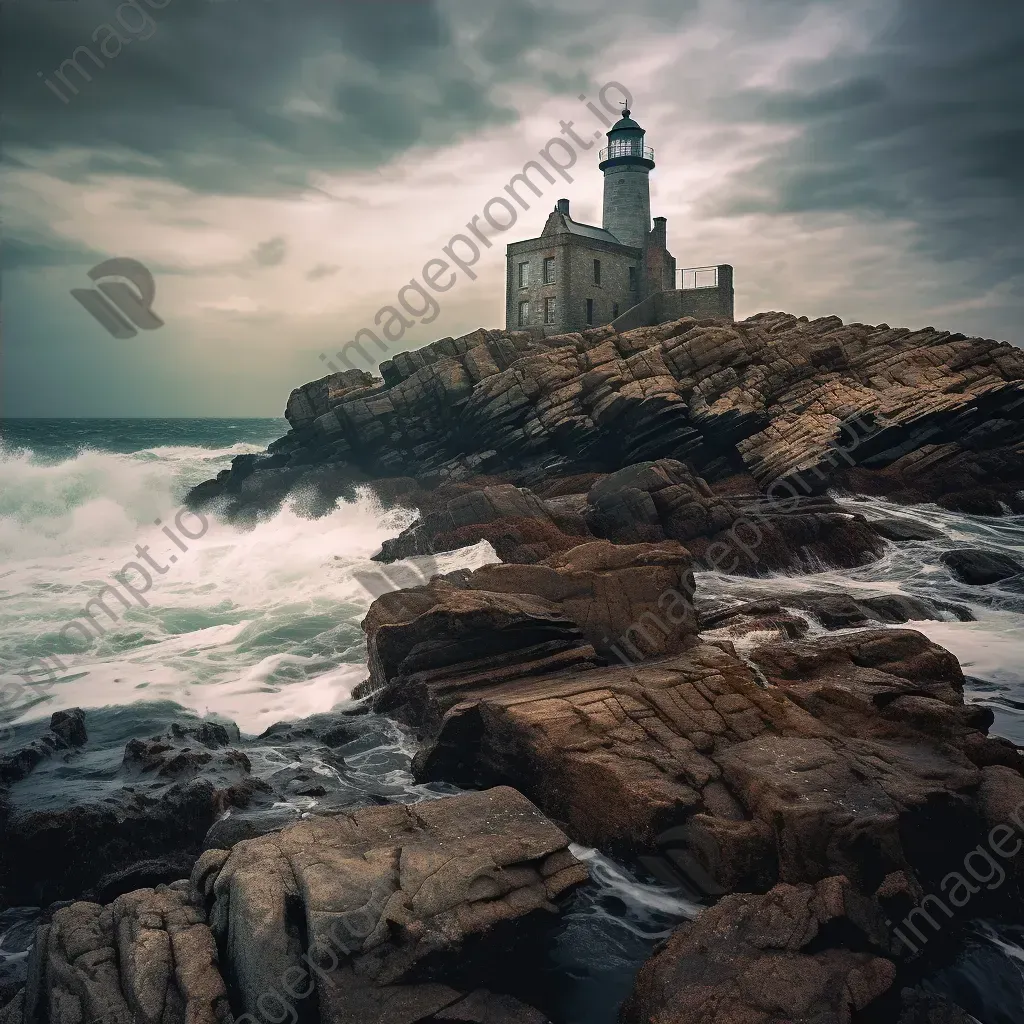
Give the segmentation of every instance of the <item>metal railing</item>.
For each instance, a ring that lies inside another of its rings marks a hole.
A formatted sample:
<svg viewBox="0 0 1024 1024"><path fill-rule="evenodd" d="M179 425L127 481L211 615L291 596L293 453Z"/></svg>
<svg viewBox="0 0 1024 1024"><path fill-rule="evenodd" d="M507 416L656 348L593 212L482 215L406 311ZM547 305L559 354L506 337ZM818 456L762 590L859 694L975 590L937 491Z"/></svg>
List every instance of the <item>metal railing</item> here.
<svg viewBox="0 0 1024 1024"><path fill-rule="evenodd" d="M654 149L641 145L640 140L618 140L599 152L599 161L603 162L607 160L622 157L639 157L653 162L655 157Z"/></svg>
<svg viewBox="0 0 1024 1024"><path fill-rule="evenodd" d="M707 288L717 288L719 283L718 276L719 267L715 266L709 267L688 268L676 271L681 277L681 290L693 290Z"/></svg>

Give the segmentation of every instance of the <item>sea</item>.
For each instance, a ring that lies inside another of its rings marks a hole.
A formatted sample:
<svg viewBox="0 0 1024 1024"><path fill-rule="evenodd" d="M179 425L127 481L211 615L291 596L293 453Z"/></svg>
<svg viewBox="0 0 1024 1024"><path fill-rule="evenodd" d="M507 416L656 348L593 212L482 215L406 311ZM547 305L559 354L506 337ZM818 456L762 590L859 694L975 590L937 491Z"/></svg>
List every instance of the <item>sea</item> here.
<svg viewBox="0 0 1024 1024"><path fill-rule="evenodd" d="M414 511L383 507L368 490L311 519L298 500L256 523L234 524L189 512L182 503L189 487L214 476L239 454L259 452L288 429L284 419L0 420L0 726L0 753L22 742L55 710L84 707L91 740L115 748L182 715L232 720L246 735L257 736L272 725L345 705L367 673L361 621L380 588L380 565L371 560L384 541L415 520ZM968 587L954 580L938 557L951 547L985 547L1024 559L1024 516L985 518L840 494L839 500L874 517L899 517L940 529L943 540L892 545L882 560L857 569L743 580L711 572L697 573L698 591L712 598L827 590L866 595L901 593L937 598L969 608L974 618L910 623L957 656L968 679L967 699L993 709L996 732L1024 745L1024 586L1022 578L987 587ZM546 977L537 980L553 1024L612 1024L640 964L677 924L700 913L700 903L636 865L619 863L595 851L576 848L590 863L595 883L569 899ZM926 984L950 994L983 1024L1024 1023L1024 927L978 920L963 948L930 974ZM414 784L409 767L413 746L396 727L385 762L403 800L435 796ZM0 914L0 959L24 956L25 910ZM483 542L436 558L436 571L473 568L499 559ZM97 629L88 643L76 625L87 602L99 596L108 610L92 605ZM51 665L48 685L25 690L23 674L41 672ZM131 589L128 605L105 590L118 582Z"/></svg>

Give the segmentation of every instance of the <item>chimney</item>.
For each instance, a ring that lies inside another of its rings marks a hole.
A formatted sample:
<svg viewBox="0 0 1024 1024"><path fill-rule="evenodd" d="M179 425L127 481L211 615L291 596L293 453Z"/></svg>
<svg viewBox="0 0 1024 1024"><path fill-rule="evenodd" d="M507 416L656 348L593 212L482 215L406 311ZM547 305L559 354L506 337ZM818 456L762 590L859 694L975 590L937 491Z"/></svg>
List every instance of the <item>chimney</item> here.
<svg viewBox="0 0 1024 1024"><path fill-rule="evenodd" d="M664 217L655 217L653 223L654 225L650 235L650 244L655 247L667 249L667 219Z"/></svg>
<svg viewBox="0 0 1024 1024"><path fill-rule="evenodd" d="M558 199L556 206L556 211L566 216L570 215L569 199Z"/></svg>

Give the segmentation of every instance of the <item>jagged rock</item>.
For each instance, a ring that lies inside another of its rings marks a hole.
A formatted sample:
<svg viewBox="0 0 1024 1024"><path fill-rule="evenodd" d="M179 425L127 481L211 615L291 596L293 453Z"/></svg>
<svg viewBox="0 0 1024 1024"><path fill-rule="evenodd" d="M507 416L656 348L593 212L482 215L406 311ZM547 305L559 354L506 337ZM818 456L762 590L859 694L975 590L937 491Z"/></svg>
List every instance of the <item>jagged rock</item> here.
<svg viewBox="0 0 1024 1024"><path fill-rule="evenodd" d="M963 677L954 657L911 630L870 630L813 642L775 640L753 648L742 661L725 645L702 644L660 661L525 679L479 678L453 692L442 677L423 682L433 701L451 706L414 766L420 779L443 779L467 786L513 783L583 843L614 849L644 849L668 835L690 881L707 892L763 889L780 880L799 884L841 872L866 891L873 891L885 875L899 870L937 883L957 855L958 843L979 840L983 815L976 798L987 747L1004 759L1005 747L984 738L992 713L963 705Z"/></svg>
<svg viewBox="0 0 1024 1024"><path fill-rule="evenodd" d="M381 382L365 371L353 369L334 373L292 391L286 406L285 416L293 430L300 430L329 413L347 397L364 394L367 389L372 389Z"/></svg>
<svg viewBox="0 0 1024 1024"><path fill-rule="evenodd" d="M84 723L84 712L79 707L67 710L55 712L51 717L49 727L51 732L68 748L83 746L88 738Z"/></svg>
<svg viewBox="0 0 1024 1024"><path fill-rule="evenodd" d="M972 549L968 548L945 552L940 559L951 571L956 578L971 585L985 585L1000 582L1024 572L1024 565L1008 555L983 549Z"/></svg>
<svg viewBox="0 0 1024 1024"><path fill-rule="evenodd" d="M225 973L243 1012L257 1015L268 990L316 995L321 1020L335 1024L412 1024L425 1020L542 1021L528 1008L471 987L467 994L462 979L515 973L516 966L508 935L523 942L556 909L551 901L587 878L587 868L570 854L566 837L517 791L501 788L418 804L361 809L345 817L309 820L275 835L240 844L231 851L208 851L197 863L191 881L209 906L211 928L225 954Z"/></svg>
<svg viewBox="0 0 1024 1024"><path fill-rule="evenodd" d="M697 537L688 543L699 565L724 573L755 576L780 571L816 572L826 567L852 568L872 562L884 555L886 543L862 515L842 508L830 499L822 497L799 497L780 500L758 496L732 495L729 500L738 515L729 528L713 535Z"/></svg>
<svg viewBox="0 0 1024 1024"><path fill-rule="evenodd" d="M385 542L377 560L387 561L454 549L487 540L503 561L530 565L569 549L593 535L621 544L678 540L691 547L699 566L752 576L780 570L814 570L823 566L856 567L882 556L886 543L861 514L851 512L826 497L773 500L752 494L728 499L715 494L707 482L678 461L664 459L634 465L595 480L586 494L572 493L542 500L530 490L506 484L459 492L440 509L434 508L396 538Z"/></svg>
<svg viewBox="0 0 1024 1024"><path fill-rule="evenodd" d="M941 530L918 523L900 519L891 518L879 520L870 520L870 525L879 535L888 540L896 542L917 541L926 541L944 539L945 535Z"/></svg>
<svg viewBox="0 0 1024 1024"><path fill-rule="evenodd" d="M942 444L923 444L885 467L870 470L858 467L847 471L839 478L848 489L871 495L881 495L905 503L935 502L950 511L984 515L1003 515L1004 503L1017 513L1024 511L1024 443L1020 442L1021 425L1019 415L1013 420L984 420L974 433Z"/></svg>
<svg viewBox="0 0 1024 1024"><path fill-rule="evenodd" d="M198 856L205 833L228 807L245 805L261 794L271 794L269 785L252 776L248 760L242 752L227 745L229 735L222 727L206 723L193 727L177 727L165 736L128 742L114 788L88 804L48 800L38 809L17 782L11 787L11 808L0 853L0 876L4 881L7 903L42 906L54 900L78 897L92 887L108 891L117 877L168 880L157 866L162 860L180 866L182 856ZM58 721L58 727L77 740L84 736L84 725L74 713Z"/></svg>
<svg viewBox="0 0 1024 1024"><path fill-rule="evenodd" d="M501 594L463 589L447 581L436 581L429 586L385 594L374 602L362 624L367 637L370 678L366 688L357 688L354 695L375 694L375 709L428 729L459 691L480 679L517 678L553 671L596 665L598 656L579 628L557 605L534 596ZM439 689L451 693L450 699L439 694Z"/></svg>
<svg viewBox="0 0 1024 1024"><path fill-rule="evenodd" d="M24 1009L24 1023L46 1020L49 1024L85 1024L97 1020L109 1024L140 1024L145 1021L166 1024L231 1024L232 1016L226 988L219 969L218 952L201 907L192 902L186 882L178 886L143 889L121 896L108 906L81 902L57 909L50 924L39 929L31 959Z"/></svg>
<svg viewBox="0 0 1024 1024"><path fill-rule="evenodd" d="M238 502L277 498L286 486L328 486L337 472L317 475L304 467L334 462L370 476L391 476L398 467L422 480L468 478L481 469L523 476L615 471L646 460L686 460L713 476L745 468L769 495L821 493L834 483L870 476L881 493L903 494L913 500L945 499L957 492L975 510L998 514L1024 485L1024 447L1019 440L1024 408L1024 352L1009 345L927 329L920 331L849 324L831 316L812 321L772 311L738 323L688 318L619 335L609 328L545 339L535 332L481 331L397 355L382 367L383 383L356 369L330 375L293 392L286 411L294 431L266 458L239 457L228 476L192 492L193 503L233 493Z"/></svg>
<svg viewBox="0 0 1024 1024"><path fill-rule="evenodd" d="M614 657L613 646L624 634L636 642L644 657L654 657L680 650L692 643L696 630L696 617L691 604L695 587L689 553L674 540L656 544L615 545L604 541L591 541L533 566L488 565L466 576L464 585L467 589L506 594L533 594L554 604L579 626L583 634L602 657ZM642 628L648 620L662 616L670 605L673 610L673 631L650 636Z"/></svg>
<svg viewBox="0 0 1024 1024"><path fill-rule="evenodd" d="M375 707L425 729L436 723L463 690L488 680L523 678L562 669L576 671L616 657L616 644L628 643L640 659L670 653L691 644L697 626L692 604L694 586L689 553L676 542L619 546L594 540L534 565L495 565L434 580L429 585L382 595L371 607L363 623L369 651L370 687L376 694ZM670 629L657 629L657 624L670 614Z"/></svg>
<svg viewBox="0 0 1024 1024"><path fill-rule="evenodd" d="M105 904L124 893L186 878L203 849L228 848L239 841L282 829L308 815L344 814L356 807L405 798L404 784L383 773L373 779L346 759L397 741L396 725L361 708L343 707L294 722L277 724L257 738L243 738L235 725L187 718L171 722L162 735L129 740L118 765L101 750L70 751L38 763L33 772L0 791L0 826L5 840L0 846L0 904L45 904L54 899L80 899ZM58 723L74 721L73 736L84 735L81 712L58 713Z"/></svg>
<svg viewBox="0 0 1024 1024"><path fill-rule="evenodd" d="M444 507L428 512L396 538L386 541L376 559L383 562L455 549L485 540L492 544L500 558L506 561L530 564L572 547L589 535L585 525L558 508L551 509L529 489L501 483L459 493L445 502ZM575 535L568 532L566 527L579 529Z"/></svg>
<svg viewBox="0 0 1024 1024"><path fill-rule="evenodd" d="M728 502L714 495L708 484L681 463L670 459L663 459L653 462L637 464L612 474L594 484L587 496L587 521L593 533L620 543L631 543L669 538L685 542L698 536L718 533L735 522L739 514Z"/></svg>
<svg viewBox="0 0 1024 1024"><path fill-rule="evenodd" d="M8 785L26 778L39 763L60 751L70 751L87 743L87 734L84 724L84 713L80 707L54 713L51 717L48 732L39 739L0 758L0 785Z"/></svg>
<svg viewBox="0 0 1024 1024"><path fill-rule="evenodd" d="M886 955L888 944L881 909L858 896L843 877L830 877L812 885L779 885L763 896L730 895L676 931L665 946L641 968L632 994L622 1011L622 1024L770 1024L783 1020L792 1024L846 1024L892 986L897 971Z"/></svg>
<svg viewBox="0 0 1024 1024"><path fill-rule="evenodd" d="M733 638L764 629L779 628L793 639L806 633L809 625L802 617L791 614L796 610L805 611L827 629L843 629L867 626L875 623L902 624L912 621L955 619L973 622L973 615L967 607L905 594L889 594L856 598L848 594L808 591L786 593L784 597L773 599L755 596L753 600L738 603L698 602L700 629L720 631Z"/></svg>

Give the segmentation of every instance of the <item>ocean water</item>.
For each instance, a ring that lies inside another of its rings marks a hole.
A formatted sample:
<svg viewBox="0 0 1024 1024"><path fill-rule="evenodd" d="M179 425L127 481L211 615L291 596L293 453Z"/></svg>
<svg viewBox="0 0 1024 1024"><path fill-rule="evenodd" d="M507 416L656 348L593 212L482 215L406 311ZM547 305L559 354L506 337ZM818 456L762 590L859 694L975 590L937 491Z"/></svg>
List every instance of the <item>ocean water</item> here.
<svg viewBox="0 0 1024 1024"><path fill-rule="evenodd" d="M368 492L314 521L285 506L275 517L248 530L194 515L181 507L187 489L228 466L235 455L259 451L288 428L284 420L9 421L3 425L0 465L0 661L4 676L42 675L45 663L58 679L20 712L21 721L68 706L97 707L169 700L200 714L214 714L234 720L245 733L258 733L273 723L331 709L365 677L363 636L359 624L374 596L362 581L380 571L370 559L384 540L412 521L413 514L403 509L384 511ZM442 571L495 559L486 544L437 561ZM81 612L98 595L103 603L89 606L90 618Z"/></svg>
<svg viewBox="0 0 1024 1024"><path fill-rule="evenodd" d="M251 736L276 723L327 710L349 699L353 687L365 678L365 644L359 625L380 585L366 585L381 569L370 556L415 517L409 510L385 509L366 491L315 520L290 505L251 528L198 518L181 506L187 489L227 467L234 455L260 451L288 428L281 419L237 420L7 420L0 423L0 720L17 732L0 749L32 733L56 710L77 705L87 709L90 737L117 752L131 736L155 733L180 712L230 719ZM699 572L698 589L710 597L778 596L808 590L921 594L970 607L975 622L947 619L909 624L957 654L969 679L968 698L993 708L998 732L1024 744L1024 586L1021 579L982 589L955 582L938 557L953 546L986 546L1024 558L1024 516L991 520L849 496L841 499L870 516L909 518L943 530L944 540L892 546L884 559L861 569L751 580ZM675 924L699 913L699 907L633 868L582 849L596 882L572 898L539 984L555 1024L612 1024L638 966ZM966 965L949 964L934 985L958 997L985 1024L1023 1019L1020 930L981 922ZM381 770L401 799L421 799L437 794L416 791L408 771L411 748L398 730L376 751L366 751L350 767L379 783ZM437 572L497 561L488 544L437 557ZM22 925L17 914L0 918L0 958ZM91 629L81 630L82 609L96 597ZM986 984L996 974L1008 984ZM25 675L42 683L26 688Z"/></svg>

